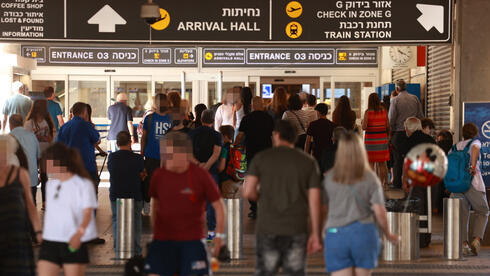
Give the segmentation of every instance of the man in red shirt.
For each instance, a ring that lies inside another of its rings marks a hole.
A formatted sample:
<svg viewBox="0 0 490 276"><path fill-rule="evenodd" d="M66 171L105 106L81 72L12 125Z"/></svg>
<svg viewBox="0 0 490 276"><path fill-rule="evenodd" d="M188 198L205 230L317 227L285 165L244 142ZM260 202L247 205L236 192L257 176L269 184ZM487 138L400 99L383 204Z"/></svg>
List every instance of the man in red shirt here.
<svg viewBox="0 0 490 276"><path fill-rule="evenodd" d="M210 202L215 210L217 223L213 255L217 256L225 238L224 231L224 204L217 186L207 171L190 162L192 155L192 143L186 134L178 132L171 132L166 135L161 142L161 158L163 166L155 171L151 180L150 189L151 205L151 219L154 229L152 242L149 246L145 269L149 275L181 276L188 275L210 275L210 265L206 247L204 223L204 217L206 202Z"/></svg>

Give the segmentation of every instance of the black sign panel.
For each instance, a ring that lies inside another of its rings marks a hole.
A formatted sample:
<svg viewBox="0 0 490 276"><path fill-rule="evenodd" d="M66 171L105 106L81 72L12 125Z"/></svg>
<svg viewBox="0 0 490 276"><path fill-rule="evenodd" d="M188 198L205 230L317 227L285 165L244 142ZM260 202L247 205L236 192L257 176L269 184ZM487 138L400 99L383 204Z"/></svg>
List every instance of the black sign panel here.
<svg viewBox="0 0 490 276"><path fill-rule="evenodd" d="M63 0L2 0L0 4L0 40L29 40L33 41L42 40L49 40L62 39L64 36L64 27L63 11L64 7Z"/></svg>
<svg viewBox="0 0 490 276"><path fill-rule="evenodd" d="M22 55L25 57L34 58L38 61L39 65L76 66L139 66L178 67L195 67L197 63L197 48L180 48L168 47L164 48L150 47L72 47L68 46L56 47L32 46L22 46Z"/></svg>
<svg viewBox="0 0 490 276"><path fill-rule="evenodd" d="M231 43L235 42L296 44L301 43L326 43L345 44L354 43L401 44L450 43L452 38L452 12L453 0L255 0L201 0L155 1L160 7L160 18L150 27L140 16L140 8L144 1L124 0L3 0L0 4L0 40L57 41L82 41L114 43L127 42L148 42L159 43Z"/></svg>
<svg viewBox="0 0 490 276"><path fill-rule="evenodd" d="M335 43L368 42L381 43L400 42L398 43L451 42L451 26L452 0L331 0L327 1L309 0L298 0L294 1L274 1L273 11L283 10L283 13L275 13L272 36L274 41L293 41Z"/></svg>
<svg viewBox="0 0 490 276"><path fill-rule="evenodd" d="M247 65L324 65L333 65L335 62L335 49L303 48L299 49L295 48L279 48L275 49L271 48L255 48L251 49L247 49Z"/></svg>
<svg viewBox="0 0 490 276"><path fill-rule="evenodd" d="M378 63L378 48L278 48L264 48L252 47L250 48L207 48L203 49L203 67L343 67L377 67Z"/></svg>
<svg viewBox="0 0 490 276"><path fill-rule="evenodd" d="M23 46L22 49L22 56L29 58L33 58L36 59L38 64L42 64L46 62L46 47L28 46Z"/></svg>
<svg viewBox="0 0 490 276"><path fill-rule="evenodd" d="M174 51L174 57L175 57L174 61L176 65L196 65L197 63L197 49L195 48L175 48Z"/></svg>
<svg viewBox="0 0 490 276"><path fill-rule="evenodd" d="M203 66L210 65L246 65L245 48L204 48L203 51Z"/></svg>
<svg viewBox="0 0 490 276"><path fill-rule="evenodd" d="M49 47L49 64L83 64L106 65L110 65L139 64L139 48L112 48L66 47Z"/></svg>
<svg viewBox="0 0 490 276"><path fill-rule="evenodd" d="M172 59L171 54L172 49L170 48L146 48L142 49L142 55L143 61L142 59L143 64L160 64L158 65L170 64L172 63Z"/></svg>
<svg viewBox="0 0 490 276"><path fill-rule="evenodd" d="M377 65L378 53L377 49L370 48L358 49L347 48L343 49L336 49L336 56L337 58L336 63L340 65L369 65L367 64Z"/></svg>

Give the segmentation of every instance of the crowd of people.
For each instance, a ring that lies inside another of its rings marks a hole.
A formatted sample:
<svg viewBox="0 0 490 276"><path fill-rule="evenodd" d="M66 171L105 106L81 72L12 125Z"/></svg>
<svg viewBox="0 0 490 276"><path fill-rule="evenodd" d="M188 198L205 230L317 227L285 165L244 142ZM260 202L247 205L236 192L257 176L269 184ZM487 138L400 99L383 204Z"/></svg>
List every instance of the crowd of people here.
<svg viewBox="0 0 490 276"><path fill-rule="evenodd" d="M150 111L146 112L138 129L133 128L133 118L126 93L118 93L116 103L107 109L110 122L108 167L110 178L109 198L111 202L114 248L117 252L117 198L134 198L134 255L144 254L141 238L143 215L150 215L153 228L153 241L149 244L144 269L150 275L210 275L210 254L216 257L225 249L225 209L222 191L225 182L237 182L236 168L237 154L242 155L247 168L243 186L243 197L250 201L250 219L256 219L256 275L275 275L280 269L287 275L305 275L307 255L323 249L327 271L335 275L367 275L376 267L381 248L379 228L391 243L397 243L399 237L388 230L384 191L393 188L410 191L423 201L427 200L424 188L410 187L403 174L403 160L410 150L421 143L436 143L448 154L454 146L450 130L441 130L435 135L432 120L423 117L422 107L418 98L407 93L405 81L399 80L391 97L381 100L376 93L369 95L368 107L359 123L346 95L339 98L329 121L329 105L318 103L315 96L307 93L291 93L281 86L275 90L271 104L266 106L261 97L254 97L249 87L235 87L226 92L223 103L208 107L203 104L195 105L193 115L178 92L159 93L154 96ZM14 95L3 105L3 130L9 122L10 134L0 136L0 198L4 203L0 209L0 271L7 275L36 275L32 244L41 243L36 271L40 275L58 275L61 269L68 275L83 275L89 261L88 244L106 242L98 237L95 218L98 201L98 175L95 153L106 154L100 147L101 137L91 121L91 106L78 101L71 108L68 122L64 122L60 106L53 100L54 90L50 86L44 90L45 99L32 100L24 94L24 85L14 82ZM488 217L488 205L485 199L485 190L478 163L481 143L474 139L479 131L472 123L463 127L463 140L455 146L458 150L470 148L473 184L466 193L455 193L450 196L463 198L465 206L465 253L478 255ZM476 225L470 238L467 232L468 211L471 206L477 213ZM441 209L445 187L441 183L434 192L435 207ZM43 225L36 207L36 194L39 183L42 192ZM133 152L132 147L139 140L141 152ZM214 245L209 251L205 240Z"/></svg>

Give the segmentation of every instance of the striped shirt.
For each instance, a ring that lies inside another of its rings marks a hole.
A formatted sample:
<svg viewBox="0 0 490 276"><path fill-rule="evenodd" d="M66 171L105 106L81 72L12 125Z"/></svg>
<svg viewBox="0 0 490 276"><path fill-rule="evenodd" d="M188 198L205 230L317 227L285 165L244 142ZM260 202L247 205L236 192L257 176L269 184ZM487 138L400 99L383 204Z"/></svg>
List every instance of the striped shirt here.
<svg viewBox="0 0 490 276"><path fill-rule="evenodd" d="M291 122L292 124L297 130L298 135L306 134L306 131L312 118L309 112L304 110L299 110L293 111L289 110L283 113L282 119Z"/></svg>

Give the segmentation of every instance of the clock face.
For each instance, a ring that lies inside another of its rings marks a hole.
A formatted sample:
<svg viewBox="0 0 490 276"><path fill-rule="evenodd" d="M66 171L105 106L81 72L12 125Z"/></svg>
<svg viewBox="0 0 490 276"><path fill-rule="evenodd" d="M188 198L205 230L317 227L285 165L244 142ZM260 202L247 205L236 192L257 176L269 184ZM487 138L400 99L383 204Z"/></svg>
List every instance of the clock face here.
<svg viewBox="0 0 490 276"><path fill-rule="evenodd" d="M391 58L395 63L400 64L404 64L408 62L412 57L412 52L411 47L407 46L391 46L390 49L389 53Z"/></svg>

